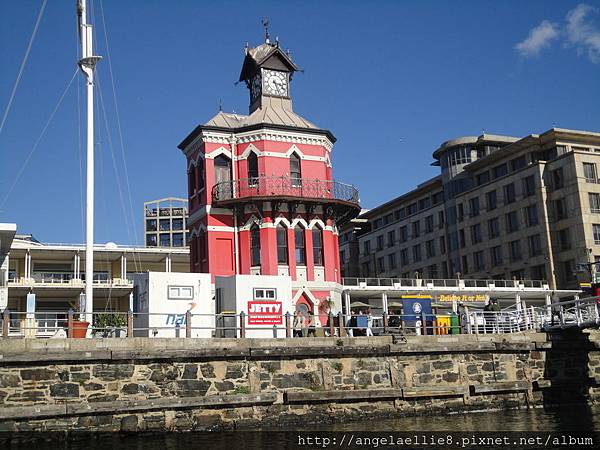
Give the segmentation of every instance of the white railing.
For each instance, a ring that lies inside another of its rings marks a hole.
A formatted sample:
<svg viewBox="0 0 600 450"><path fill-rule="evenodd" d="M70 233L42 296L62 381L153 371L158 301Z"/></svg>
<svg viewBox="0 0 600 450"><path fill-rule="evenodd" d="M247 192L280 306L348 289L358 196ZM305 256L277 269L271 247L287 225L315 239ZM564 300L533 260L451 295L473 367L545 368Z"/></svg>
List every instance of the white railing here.
<svg viewBox="0 0 600 450"><path fill-rule="evenodd" d="M506 280L484 279L439 279L417 278L387 278L365 277L343 277L342 284L347 287L357 286L378 287L423 287L464 288L515 288L519 289L524 288L548 288L548 282L544 280Z"/></svg>
<svg viewBox="0 0 600 450"><path fill-rule="evenodd" d="M68 276L61 277L49 276L36 276L29 278L22 277L9 279L8 284L9 287L25 286L42 285L47 286L76 287L81 288L85 283L85 279L80 279L74 278L69 273ZM115 278L109 279L101 278L93 279L93 284L98 287L109 286L132 286L133 282L128 279Z"/></svg>

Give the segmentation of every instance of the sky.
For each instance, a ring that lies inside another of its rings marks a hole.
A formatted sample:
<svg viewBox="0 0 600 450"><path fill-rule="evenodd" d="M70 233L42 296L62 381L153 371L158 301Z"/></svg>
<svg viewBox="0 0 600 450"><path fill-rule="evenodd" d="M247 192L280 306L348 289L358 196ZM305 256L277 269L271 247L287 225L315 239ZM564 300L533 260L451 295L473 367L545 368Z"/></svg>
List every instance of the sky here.
<svg viewBox="0 0 600 450"><path fill-rule="evenodd" d="M278 36L282 46L291 50L293 60L304 70L292 79L293 110L322 128L331 130L338 139L333 151L334 178L359 188L362 208L370 208L398 196L438 173L430 154L444 141L460 136L490 133L521 137L557 127L600 132L600 1L367 1L241 1L93 0L90 6L97 44L95 53L105 57L98 65L99 84L96 95L96 243L143 244L143 201L172 196L186 197L186 162L177 145L196 126L209 120L219 110L248 113L248 94L244 84L237 84L245 44L258 45L265 39L261 19L268 16L271 36ZM16 222L20 233L30 233L43 242L83 243L84 239L85 157L85 88L81 74L75 75L78 47L75 0L47 1L14 95L10 100L43 0L0 0L0 218L0 222Z"/></svg>

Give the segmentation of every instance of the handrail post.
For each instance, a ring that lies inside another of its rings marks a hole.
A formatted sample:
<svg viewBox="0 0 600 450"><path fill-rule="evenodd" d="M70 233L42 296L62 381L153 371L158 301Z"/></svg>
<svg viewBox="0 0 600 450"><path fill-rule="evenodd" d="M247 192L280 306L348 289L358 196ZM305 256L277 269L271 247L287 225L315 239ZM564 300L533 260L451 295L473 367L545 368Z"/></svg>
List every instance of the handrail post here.
<svg viewBox="0 0 600 450"><path fill-rule="evenodd" d="M339 329L339 337L343 337L345 333L345 330L343 313L341 311L338 313L338 317L339 323L338 322Z"/></svg>
<svg viewBox="0 0 600 450"><path fill-rule="evenodd" d="M127 337L133 337L134 318L132 310L128 310L127 317Z"/></svg>
<svg viewBox="0 0 600 450"><path fill-rule="evenodd" d="M329 313L329 329L330 337L334 337L335 333L335 328L333 320L333 316L334 317L331 311Z"/></svg>
<svg viewBox="0 0 600 450"><path fill-rule="evenodd" d="M388 330L388 323L389 325L388 318L388 314L389 313L385 312L383 314L383 328L384 334L387 334Z"/></svg>
<svg viewBox="0 0 600 450"><path fill-rule="evenodd" d="M68 337L71 338L73 337L74 323L74 313L73 309L69 309L68 314Z"/></svg>
<svg viewBox="0 0 600 450"><path fill-rule="evenodd" d="M3 312L2 334L2 336L7 338L9 334L10 316L10 312L8 308L6 308Z"/></svg>
<svg viewBox="0 0 600 450"><path fill-rule="evenodd" d="M277 327L274 323L273 328L273 338L277 338Z"/></svg>
<svg viewBox="0 0 600 450"><path fill-rule="evenodd" d="M290 338L292 336L291 329L291 319L289 311L285 314L285 322L286 334L286 338Z"/></svg>
<svg viewBox="0 0 600 450"><path fill-rule="evenodd" d="M191 338L192 330L192 315L190 310L188 310L187 312L186 310L185 320L186 334L186 338Z"/></svg>
<svg viewBox="0 0 600 450"><path fill-rule="evenodd" d="M240 318L240 338L245 338L245 317L245 313L242 311L239 316Z"/></svg>

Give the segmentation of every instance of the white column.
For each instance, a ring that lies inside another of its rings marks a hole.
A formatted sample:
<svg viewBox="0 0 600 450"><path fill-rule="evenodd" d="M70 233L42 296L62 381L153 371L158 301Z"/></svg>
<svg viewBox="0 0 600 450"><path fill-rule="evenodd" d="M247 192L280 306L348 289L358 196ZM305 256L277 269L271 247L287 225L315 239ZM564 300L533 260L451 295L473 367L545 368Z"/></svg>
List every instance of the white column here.
<svg viewBox="0 0 600 450"><path fill-rule="evenodd" d="M384 291L382 294L382 305L383 313L388 313L388 298L386 293Z"/></svg>
<svg viewBox="0 0 600 450"><path fill-rule="evenodd" d="M165 272L171 272L171 256L169 253L166 257L165 262Z"/></svg>
<svg viewBox="0 0 600 450"><path fill-rule="evenodd" d="M515 300L517 312L521 310L521 298L519 293L518 293L516 294L515 295Z"/></svg>
<svg viewBox="0 0 600 450"><path fill-rule="evenodd" d="M345 312L345 314L349 315L350 313L350 292L346 291L344 294Z"/></svg>
<svg viewBox="0 0 600 450"><path fill-rule="evenodd" d="M30 251L28 250L26 254L25 276L25 278L29 278L28 279L32 278L32 260Z"/></svg>
<svg viewBox="0 0 600 450"><path fill-rule="evenodd" d="M121 279L124 280L127 278L127 259L124 253L121 256Z"/></svg>

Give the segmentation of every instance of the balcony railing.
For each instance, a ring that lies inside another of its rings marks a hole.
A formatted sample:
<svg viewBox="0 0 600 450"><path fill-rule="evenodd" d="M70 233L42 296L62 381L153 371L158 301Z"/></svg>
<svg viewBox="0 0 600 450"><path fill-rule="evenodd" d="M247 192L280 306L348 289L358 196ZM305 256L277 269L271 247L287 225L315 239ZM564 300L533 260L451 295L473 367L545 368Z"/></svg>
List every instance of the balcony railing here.
<svg viewBox="0 0 600 450"><path fill-rule="evenodd" d="M17 277L12 277L8 279L8 287L31 286L36 285L64 287L74 287L81 288L85 283L85 277L82 275L80 279L76 279L70 274L33 274L33 278ZM120 286L131 287L134 282L128 279L114 278L107 278L103 276L94 276L93 283L94 287L116 287Z"/></svg>
<svg viewBox="0 0 600 450"><path fill-rule="evenodd" d="M426 279L386 278L367 277L359 278L346 277L342 279L342 284L346 287L360 286L379 287L430 287L435 288L439 287L444 288L488 288L493 285L496 288L543 288L549 284L544 280L505 280L483 279Z"/></svg>
<svg viewBox="0 0 600 450"><path fill-rule="evenodd" d="M226 201L237 198L260 197L287 197L309 199L316 199L343 202L358 205L359 201L359 192L354 186L336 181L313 179L300 179L287 176L260 177L220 182L213 187L212 194L213 202Z"/></svg>

